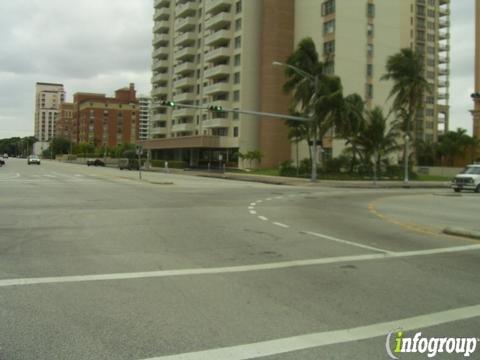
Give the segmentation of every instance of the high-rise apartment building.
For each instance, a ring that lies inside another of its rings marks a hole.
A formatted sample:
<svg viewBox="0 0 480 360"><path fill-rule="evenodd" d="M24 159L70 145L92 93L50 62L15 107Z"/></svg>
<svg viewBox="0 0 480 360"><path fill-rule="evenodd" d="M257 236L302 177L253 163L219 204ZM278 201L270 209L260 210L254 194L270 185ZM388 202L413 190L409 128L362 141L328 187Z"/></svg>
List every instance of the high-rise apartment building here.
<svg viewBox="0 0 480 360"><path fill-rule="evenodd" d="M65 96L64 88L62 84L58 84L38 82L36 83L35 106L34 135L39 142L47 142L55 136L55 126L57 119L60 105L64 102Z"/></svg>
<svg viewBox="0 0 480 360"><path fill-rule="evenodd" d="M370 107L378 105L388 110L388 96L392 83L380 80L385 71L387 58L405 47L411 47L425 54L425 76L432 85L433 93L425 96L425 106L419 110L414 126L414 134L417 140L436 141L438 134L448 128L449 23L449 0L191 0L156 0L154 19L152 98L152 140L145 143L146 148L156 150L158 157L171 157L186 160L193 164L214 160L220 155L225 159L236 158L235 154L259 149L263 155L262 166L275 166L291 157L291 147L287 139L288 132L282 120L181 108L170 110L160 107L160 101L166 99L197 106L215 106L276 113L288 114L290 100L281 90L284 82L283 69L272 67L272 61L285 61L300 40L306 37L313 37L326 71L342 78L345 94L356 92L363 96ZM324 139L327 154L338 155L344 148L343 141Z"/></svg>
<svg viewBox="0 0 480 360"><path fill-rule="evenodd" d="M150 117L151 107L150 109L151 101L151 97L142 95L138 97L139 107L139 140L147 140L149 137L150 121Z"/></svg>

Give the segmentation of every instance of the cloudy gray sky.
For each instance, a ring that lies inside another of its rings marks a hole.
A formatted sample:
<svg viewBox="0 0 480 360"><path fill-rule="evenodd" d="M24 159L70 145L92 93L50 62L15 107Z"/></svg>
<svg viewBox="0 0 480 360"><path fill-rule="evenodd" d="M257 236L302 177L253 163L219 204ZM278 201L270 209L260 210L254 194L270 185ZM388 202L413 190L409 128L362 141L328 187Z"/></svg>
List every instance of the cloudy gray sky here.
<svg viewBox="0 0 480 360"><path fill-rule="evenodd" d="M150 90L150 77L153 0L0 0L0 138L33 135L34 86L37 81L64 83L68 101L76 91L88 91L112 94L114 90L134 81L139 92L148 94ZM463 127L471 132L471 119L468 111L472 105L468 95L473 91L474 21L474 0L452 0L451 36L451 110L452 128Z"/></svg>

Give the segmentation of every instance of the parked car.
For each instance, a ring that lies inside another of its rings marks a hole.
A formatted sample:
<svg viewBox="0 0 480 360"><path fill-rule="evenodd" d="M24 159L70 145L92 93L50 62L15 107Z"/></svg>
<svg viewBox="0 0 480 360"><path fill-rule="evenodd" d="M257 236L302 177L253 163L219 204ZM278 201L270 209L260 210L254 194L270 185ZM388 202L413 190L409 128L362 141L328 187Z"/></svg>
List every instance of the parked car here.
<svg viewBox="0 0 480 360"><path fill-rule="evenodd" d="M451 185L455 192L460 192L463 190L472 190L476 192L476 193L480 193L480 164L471 164L473 165L468 165L465 169L452 180L452 185Z"/></svg>
<svg viewBox="0 0 480 360"><path fill-rule="evenodd" d="M5 165L5 161L2 159L0 159L0 167L4 165Z"/></svg>
<svg viewBox="0 0 480 360"><path fill-rule="evenodd" d="M123 158L121 159L119 159L118 164L119 169L121 170L125 169L132 170L139 170L139 164L137 159L133 159Z"/></svg>
<svg viewBox="0 0 480 360"><path fill-rule="evenodd" d="M29 165L33 164L40 165L40 159L35 155L30 155L27 159L27 164Z"/></svg>
<svg viewBox="0 0 480 360"><path fill-rule="evenodd" d="M103 160L96 158L98 159L88 159L87 162L87 166L100 166L105 167L105 162Z"/></svg>

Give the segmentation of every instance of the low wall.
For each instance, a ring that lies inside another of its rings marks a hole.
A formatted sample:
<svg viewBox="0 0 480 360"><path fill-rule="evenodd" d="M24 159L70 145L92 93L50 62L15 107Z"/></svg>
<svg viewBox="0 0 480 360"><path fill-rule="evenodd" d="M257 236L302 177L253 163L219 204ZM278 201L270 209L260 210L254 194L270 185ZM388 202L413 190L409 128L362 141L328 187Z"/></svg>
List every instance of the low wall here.
<svg viewBox="0 0 480 360"><path fill-rule="evenodd" d="M449 177L453 177L463 170L465 168L459 167L434 167L416 166L414 169L415 172L422 175L440 176Z"/></svg>

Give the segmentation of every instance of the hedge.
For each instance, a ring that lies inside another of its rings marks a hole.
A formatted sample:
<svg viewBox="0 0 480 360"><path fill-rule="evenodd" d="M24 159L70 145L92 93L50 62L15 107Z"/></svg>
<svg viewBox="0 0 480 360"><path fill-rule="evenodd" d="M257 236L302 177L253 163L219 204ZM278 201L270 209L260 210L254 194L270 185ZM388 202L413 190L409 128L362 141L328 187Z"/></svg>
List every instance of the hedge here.
<svg viewBox="0 0 480 360"><path fill-rule="evenodd" d="M183 161L167 161L168 163L168 167L171 168L178 169L182 169L186 168L186 163ZM163 168L165 167L165 160L151 160L151 165L152 167Z"/></svg>

